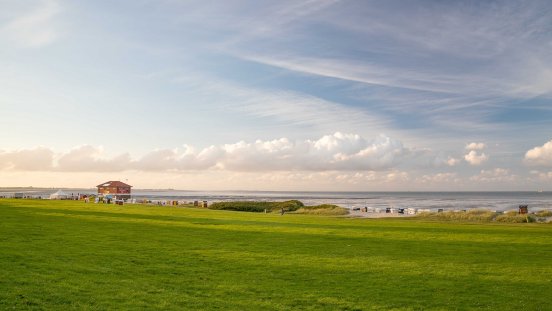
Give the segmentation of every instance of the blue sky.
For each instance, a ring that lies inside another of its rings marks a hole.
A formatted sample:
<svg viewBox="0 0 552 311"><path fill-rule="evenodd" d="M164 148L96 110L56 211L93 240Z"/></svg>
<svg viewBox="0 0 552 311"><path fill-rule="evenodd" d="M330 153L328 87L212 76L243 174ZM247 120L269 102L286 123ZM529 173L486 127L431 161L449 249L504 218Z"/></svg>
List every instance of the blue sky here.
<svg viewBox="0 0 552 311"><path fill-rule="evenodd" d="M287 190L520 190L550 189L552 177L552 6L548 1L222 1L0 1L0 105L3 117L0 126L0 186L92 186L109 179L123 179L140 188Z"/></svg>

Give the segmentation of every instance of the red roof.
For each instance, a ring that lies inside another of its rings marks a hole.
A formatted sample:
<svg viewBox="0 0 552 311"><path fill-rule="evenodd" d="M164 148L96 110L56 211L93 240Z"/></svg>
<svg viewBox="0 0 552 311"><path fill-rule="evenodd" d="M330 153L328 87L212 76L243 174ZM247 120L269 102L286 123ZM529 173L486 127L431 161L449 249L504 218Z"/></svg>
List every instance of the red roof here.
<svg viewBox="0 0 552 311"><path fill-rule="evenodd" d="M133 187L120 181L109 181L104 183L103 183L95 187Z"/></svg>

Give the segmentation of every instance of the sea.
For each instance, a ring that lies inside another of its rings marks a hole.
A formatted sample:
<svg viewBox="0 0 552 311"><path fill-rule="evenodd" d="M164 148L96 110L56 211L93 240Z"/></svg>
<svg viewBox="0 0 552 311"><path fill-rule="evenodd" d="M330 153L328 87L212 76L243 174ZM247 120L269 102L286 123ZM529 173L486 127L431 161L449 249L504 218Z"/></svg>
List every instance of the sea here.
<svg viewBox="0 0 552 311"><path fill-rule="evenodd" d="M306 205L333 204L348 208L410 208L436 210L440 209L447 210L466 210L479 208L498 211L517 209L519 205L528 205L529 210L540 210L547 209L552 210L552 191L500 192L322 192L278 191L212 191L166 190L132 189L132 198L139 200L174 200L187 202L198 201L218 202L229 201L282 201L295 199L301 201ZM0 197L10 197L16 193L23 193L25 197L38 198L47 198L59 188L0 188ZM66 193L75 195L80 194L94 194L96 189L83 189L61 188Z"/></svg>

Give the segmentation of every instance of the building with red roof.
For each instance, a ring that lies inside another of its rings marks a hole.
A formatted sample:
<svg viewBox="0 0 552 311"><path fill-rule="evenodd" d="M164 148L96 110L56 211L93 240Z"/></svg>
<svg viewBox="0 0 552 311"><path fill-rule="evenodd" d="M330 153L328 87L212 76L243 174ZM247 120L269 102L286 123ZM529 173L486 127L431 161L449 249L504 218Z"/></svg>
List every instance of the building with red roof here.
<svg viewBox="0 0 552 311"><path fill-rule="evenodd" d="M98 195L106 197L109 196L116 200L125 199L130 199L131 195L131 190L132 186L127 184L120 181L109 181L96 186L98 189Z"/></svg>

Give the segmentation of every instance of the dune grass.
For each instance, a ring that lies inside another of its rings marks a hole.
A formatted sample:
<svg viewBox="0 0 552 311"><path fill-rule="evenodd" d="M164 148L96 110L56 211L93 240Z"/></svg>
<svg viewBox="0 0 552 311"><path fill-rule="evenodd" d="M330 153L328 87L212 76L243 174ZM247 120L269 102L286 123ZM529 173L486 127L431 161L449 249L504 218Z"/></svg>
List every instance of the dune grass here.
<svg viewBox="0 0 552 311"><path fill-rule="evenodd" d="M550 210L541 210L536 212L535 211L535 215L538 217L552 217L552 211Z"/></svg>
<svg viewBox="0 0 552 311"><path fill-rule="evenodd" d="M304 206L298 209L295 213L302 214L308 214L326 216L332 216L345 215L349 214L349 210L345 208L330 204L321 204L323 205L309 206Z"/></svg>
<svg viewBox="0 0 552 311"><path fill-rule="evenodd" d="M274 212L279 212L283 209L285 212L294 211L304 206L303 203L297 200L288 200L290 201L276 202L252 201L241 201L221 202L217 202L212 204L208 207L209 209L220 210L240 211L245 212L265 212L269 213Z"/></svg>
<svg viewBox="0 0 552 311"><path fill-rule="evenodd" d="M77 309L92 310L119 309L200 310L459 310L481 309L502 310L545 310L549 307L552 273L552 226L541 224L458 223L429 221L422 219L353 219L294 214L285 215L223 211L218 210L130 205L118 206L66 201L0 200L0 309L57 310Z"/></svg>
<svg viewBox="0 0 552 311"><path fill-rule="evenodd" d="M462 211L457 212L455 211L448 211L436 213L435 212L427 213L422 213L417 216L420 218L433 219L437 220L448 221L463 221L484 222L488 222L494 219L498 213L487 210L481 209L472 209L474 210Z"/></svg>
<svg viewBox="0 0 552 311"><path fill-rule="evenodd" d="M516 211L508 211L503 214L483 209L472 209L474 210L462 211L427 212L420 213L416 216L418 219L435 220L440 221L481 222L521 223L548 222L547 218L551 215L550 211L539 211L535 213L524 214L520 214Z"/></svg>

